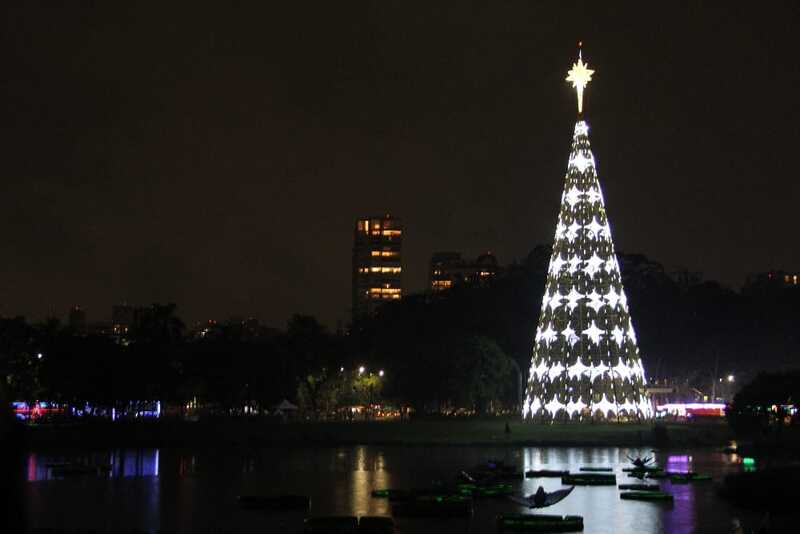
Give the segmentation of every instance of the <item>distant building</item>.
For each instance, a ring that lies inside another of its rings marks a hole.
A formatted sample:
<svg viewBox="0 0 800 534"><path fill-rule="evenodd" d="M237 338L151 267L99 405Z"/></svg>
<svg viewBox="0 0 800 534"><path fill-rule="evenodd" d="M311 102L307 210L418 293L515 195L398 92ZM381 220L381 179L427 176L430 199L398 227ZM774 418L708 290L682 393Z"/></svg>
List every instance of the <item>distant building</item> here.
<svg viewBox="0 0 800 534"><path fill-rule="evenodd" d="M780 270L775 270L766 272L751 274L747 276L743 289L743 293L748 294L800 286L800 272L792 272Z"/></svg>
<svg viewBox="0 0 800 534"><path fill-rule="evenodd" d="M74 332L80 334L85 334L87 331L87 318L86 311L76 304L70 310L68 316L68 327Z"/></svg>
<svg viewBox="0 0 800 534"><path fill-rule="evenodd" d="M499 266L496 257L490 252L481 255L475 260L464 260L458 252L438 252L433 255L430 261L429 278L429 288L433 291L441 291L456 286L466 284L470 285L481 284L497 275L499 271Z"/></svg>
<svg viewBox="0 0 800 534"><path fill-rule="evenodd" d="M126 303L116 304L111 307L111 329L113 334L123 336L128 334L136 321L136 319L140 312L141 308L136 307Z"/></svg>
<svg viewBox="0 0 800 534"><path fill-rule="evenodd" d="M383 302L400 299L402 295L402 235L403 229L401 220L388 215L382 216L362 217L355 222L352 264L352 314L353 322L372 313Z"/></svg>

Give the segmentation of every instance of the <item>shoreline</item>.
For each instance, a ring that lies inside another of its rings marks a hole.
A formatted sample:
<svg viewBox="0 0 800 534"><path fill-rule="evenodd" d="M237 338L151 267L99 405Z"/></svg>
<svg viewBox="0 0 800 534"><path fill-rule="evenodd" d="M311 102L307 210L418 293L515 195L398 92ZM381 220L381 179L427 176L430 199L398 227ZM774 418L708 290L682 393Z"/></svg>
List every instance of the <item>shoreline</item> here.
<svg viewBox="0 0 800 534"><path fill-rule="evenodd" d="M141 422L81 422L65 425L45 425L24 427L23 434L25 448L31 450L53 448L165 448L220 447L327 447L369 445L374 446L428 447L439 446L494 447L554 447L609 446L632 447L650 446L663 447L724 447L732 437L732 432L724 422L681 423L659 424L533 424L514 419L421 419L410 422L302 422L277 423L260 420L220 419L195 422L168 420ZM505 433L506 422L512 432Z"/></svg>

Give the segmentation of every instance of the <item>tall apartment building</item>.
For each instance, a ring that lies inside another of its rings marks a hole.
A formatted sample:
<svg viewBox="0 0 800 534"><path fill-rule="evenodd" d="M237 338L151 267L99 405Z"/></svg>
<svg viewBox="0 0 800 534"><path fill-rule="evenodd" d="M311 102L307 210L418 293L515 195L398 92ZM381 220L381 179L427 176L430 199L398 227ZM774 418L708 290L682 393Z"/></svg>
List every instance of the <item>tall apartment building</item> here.
<svg viewBox="0 0 800 534"><path fill-rule="evenodd" d="M461 284L472 285L481 284L497 275L499 271L499 266L496 257L490 252L480 255L476 260L464 260L459 252L438 252L431 257L429 273L430 291L442 291Z"/></svg>
<svg viewBox="0 0 800 534"><path fill-rule="evenodd" d="M355 223L352 270L352 318L354 323L360 319L373 313L380 304L388 301L400 299L402 295L402 221L387 214L383 216L360 217Z"/></svg>
<svg viewBox="0 0 800 534"><path fill-rule="evenodd" d="M129 304L125 303L112 305L112 333L120 335L124 335L128 334L140 312L140 309Z"/></svg>

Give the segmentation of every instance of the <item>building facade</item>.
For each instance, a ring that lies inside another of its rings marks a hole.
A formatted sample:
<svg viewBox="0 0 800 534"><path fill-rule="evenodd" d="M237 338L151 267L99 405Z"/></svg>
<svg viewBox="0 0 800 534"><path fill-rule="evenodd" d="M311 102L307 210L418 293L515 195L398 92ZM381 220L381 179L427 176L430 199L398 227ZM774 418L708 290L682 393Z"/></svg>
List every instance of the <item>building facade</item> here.
<svg viewBox="0 0 800 534"><path fill-rule="evenodd" d="M354 323L374 312L379 305L388 301L399 300L402 296L402 236L403 232L402 221L387 214L382 216L363 217L356 220L354 231L354 240L352 262L352 318Z"/></svg>
<svg viewBox="0 0 800 534"><path fill-rule="evenodd" d="M789 288L795 288L800 286L800 273L795 271L772 270L767 272L751 274L748 275L742 290L743 294L756 294Z"/></svg>
<svg viewBox="0 0 800 534"><path fill-rule="evenodd" d="M437 252L431 257L429 271L429 289L434 292L446 290L459 285L479 285L495 277L499 271L499 266L496 257L490 252L482 254L474 260L465 260L458 252Z"/></svg>

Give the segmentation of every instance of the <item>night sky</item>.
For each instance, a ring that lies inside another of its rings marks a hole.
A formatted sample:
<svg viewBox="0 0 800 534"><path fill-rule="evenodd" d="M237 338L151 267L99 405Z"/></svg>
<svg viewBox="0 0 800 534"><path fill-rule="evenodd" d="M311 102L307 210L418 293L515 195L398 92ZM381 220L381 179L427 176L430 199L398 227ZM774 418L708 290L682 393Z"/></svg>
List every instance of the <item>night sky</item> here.
<svg viewBox="0 0 800 534"><path fill-rule="evenodd" d="M494 251L505 264L552 240L575 117L575 96L564 79L582 39L585 58L597 72L586 93L586 111L617 250L643 253L670 269L683 266L738 288L748 272L798 268L798 44L794 39L800 20L795 2L742 3L710 8L677 6L663 11L645 3L497 2L433 4L433 2L378 2L255 3L247 8L186 4L102 2L85 10L3 6L0 36L1 137L0 313L39 319L51 312L63 317L71 304L84 305L90 321L108 319L113 302L176 302L184 320L251 315L280 328L293 312L313 314L329 325L349 318L353 224L357 216L389 212L404 219L404 279L407 292L425 288L428 258L435 250Z"/></svg>

